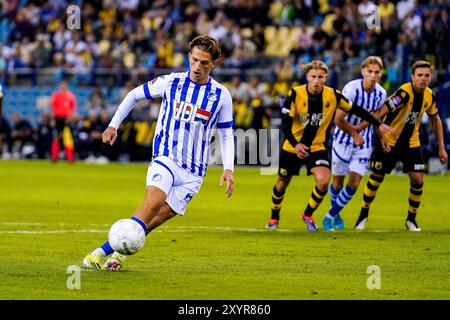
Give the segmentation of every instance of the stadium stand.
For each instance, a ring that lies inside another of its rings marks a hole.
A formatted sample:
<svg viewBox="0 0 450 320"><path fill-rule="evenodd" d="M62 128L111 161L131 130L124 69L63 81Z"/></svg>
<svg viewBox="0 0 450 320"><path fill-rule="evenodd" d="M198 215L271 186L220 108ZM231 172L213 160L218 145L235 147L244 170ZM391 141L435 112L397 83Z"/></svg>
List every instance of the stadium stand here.
<svg viewBox="0 0 450 320"><path fill-rule="evenodd" d="M241 80L238 88L233 89L233 94L250 85L252 77L258 77L260 88L243 100L235 99L237 126L243 128L276 126L279 115L279 105L290 85L304 81L301 65L315 59L321 59L330 66L329 85L338 88L351 79L358 77L359 63L368 55L380 55L387 67L382 76L382 83L389 94L397 86L409 79L409 67L412 61L423 57L435 65L432 85L438 97L441 119L450 118L450 35L449 2L444 0L359 1L347 0L237 0L229 1L195 0L100 0L88 1L42 0L12 0L2 2L0 17L0 81L4 90L3 112L6 120L16 111L37 127L43 113L48 111L48 99L62 78L67 79L77 98L79 119L88 119L90 112L112 111L118 105L120 92L127 82L137 85L160 74L187 68L186 55L189 41L199 34L207 33L219 39L223 49L223 56L212 75L231 86L233 76L238 76ZM135 114L139 121L153 121L156 113L154 105L149 104ZM88 100L97 86L103 94L104 104L103 108L93 110ZM80 29L68 29L67 20L80 17ZM80 11L72 17L66 12L69 5L77 5ZM370 5L375 5L380 16L371 16Z"/></svg>

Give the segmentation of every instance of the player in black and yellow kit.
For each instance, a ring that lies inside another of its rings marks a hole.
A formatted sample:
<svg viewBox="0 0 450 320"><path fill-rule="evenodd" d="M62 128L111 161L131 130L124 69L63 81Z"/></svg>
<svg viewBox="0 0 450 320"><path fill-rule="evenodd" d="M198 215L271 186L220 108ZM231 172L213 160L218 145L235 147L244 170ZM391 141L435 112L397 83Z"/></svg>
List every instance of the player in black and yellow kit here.
<svg viewBox="0 0 450 320"><path fill-rule="evenodd" d="M315 60L303 67L307 77L307 84L294 87L290 92L283 106L284 116L282 122L283 132L285 137L280 154L280 160L277 180L273 189L272 202L272 214L269 223L265 226L270 229L274 229L278 227L280 211L285 192L293 176L298 175L302 165L306 164L308 175L314 175L316 183L302 217L307 226L308 231L314 232L318 229L312 218L312 214L317 208L326 194L330 178L330 162L327 147L327 139L329 135L330 125L334 117L336 108L352 113L368 121L378 127L381 134L394 131L388 126L383 124L364 109L356 106L351 106L347 100L339 91L324 85L328 74L328 67L321 61ZM347 123L342 129L352 136L359 136L354 128ZM359 143L365 142L361 137Z"/></svg>
<svg viewBox="0 0 450 320"><path fill-rule="evenodd" d="M421 231L416 221L416 216L421 200L423 189L423 180L425 165L420 146L419 131L422 115L426 112L430 118L431 125L439 146L438 156L442 164L447 163L448 159L443 140L443 130L441 121L437 111L436 96L428 86L431 80L432 66L427 61L419 60L412 65L411 82L405 83L392 95L387 99L383 109L385 115L383 122L396 130L396 138L392 136L386 136L383 142L378 141L371 156L370 167L373 171L365 187L360 215L355 225L355 229L364 229L368 218L369 208L375 197L376 193L386 174L390 173L397 161L402 161L404 172L408 173L410 181L409 208L405 226L410 231Z"/></svg>

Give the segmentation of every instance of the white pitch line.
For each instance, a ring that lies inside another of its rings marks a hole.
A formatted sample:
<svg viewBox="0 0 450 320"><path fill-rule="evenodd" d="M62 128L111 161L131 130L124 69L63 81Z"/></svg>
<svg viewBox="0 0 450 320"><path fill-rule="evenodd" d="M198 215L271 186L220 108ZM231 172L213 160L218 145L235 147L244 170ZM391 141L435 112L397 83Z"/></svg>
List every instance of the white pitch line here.
<svg viewBox="0 0 450 320"><path fill-rule="evenodd" d="M269 232L278 233L302 233L304 230L292 229L284 229L272 230L252 228L242 228L220 227L210 227L194 226L190 227L184 226L178 227L162 227L157 230L153 231L153 233L167 232L172 233L206 232L237 232L260 233L271 233ZM79 233L108 233L107 229L103 230L95 229L71 229L67 230L8 230L0 231L0 234L56 234ZM362 231L356 231L359 233L363 233L372 232L376 233L391 232L396 232L400 230L384 229L370 229ZM337 235L341 232L326 232L330 235Z"/></svg>
<svg viewBox="0 0 450 320"><path fill-rule="evenodd" d="M87 230L49 230L45 231L35 230L25 230L5 231L0 231L0 234L54 234L75 233L106 233L109 231L107 230L100 230L91 229Z"/></svg>
<svg viewBox="0 0 450 320"><path fill-rule="evenodd" d="M4 225L45 225L45 223L41 223L27 222L3 222Z"/></svg>

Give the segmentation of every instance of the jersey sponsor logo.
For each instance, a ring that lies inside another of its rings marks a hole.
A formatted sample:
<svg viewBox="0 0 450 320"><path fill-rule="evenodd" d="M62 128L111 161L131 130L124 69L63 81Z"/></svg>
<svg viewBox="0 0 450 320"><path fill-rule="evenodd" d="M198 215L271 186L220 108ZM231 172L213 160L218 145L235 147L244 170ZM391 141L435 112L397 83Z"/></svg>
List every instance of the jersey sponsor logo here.
<svg viewBox="0 0 450 320"><path fill-rule="evenodd" d="M299 116L299 122L305 125L315 126L319 126L321 125L324 118L324 113L311 113L313 114L305 113L300 113Z"/></svg>
<svg viewBox="0 0 450 320"><path fill-rule="evenodd" d="M403 115L402 120L402 122L406 124L415 124L419 118L420 112L407 112Z"/></svg>
<svg viewBox="0 0 450 320"><path fill-rule="evenodd" d="M174 119L185 122L193 124L206 124L210 117L211 112L202 109L198 106L194 104L188 103L183 101L181 102L177 102L175 109Z"/></svg>
<svg viewBox="0 0 450 320"><path fill-rule="evenodd" d="M395 96L391 98L390 98L388 103L392 110L393 109L397 107L401 104L402 100L402 97L400 96Z"/></svg>

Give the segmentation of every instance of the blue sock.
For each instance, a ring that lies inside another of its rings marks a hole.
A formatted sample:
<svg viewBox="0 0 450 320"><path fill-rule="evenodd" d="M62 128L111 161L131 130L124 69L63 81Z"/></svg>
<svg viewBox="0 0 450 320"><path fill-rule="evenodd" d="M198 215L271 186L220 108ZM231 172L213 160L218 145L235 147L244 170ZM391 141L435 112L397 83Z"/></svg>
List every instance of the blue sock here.
<svg viewBox="0 0 450 320"><path fill-rule="evenodd" d="M114 248L113 250L111 246L110 247L109 241L107 241L99 248L104 251L104 256L107 256L113 253L114 252Z"/></svg>
<svg viewBox="0 0 450 320"><path fill-rule="evenodd" d="M339 194L340 190L338 190L334 189L333 185L331 183L329 189L330 200L331 202L331 206L335 206L334 205Z"/></svg>
<svg viewBox="0 0 450 320"><path fill-rule="evenodd" d="M130 219L135 221L139 223L143 229L146 234L147 234L148 227L146 225L143 221L138 218L134 216L133 215Z"/></svg>
<svg viewBox="0 0 450 320"><path fill-rule="evenodd" d="M100 254L101 252L103 256L107 256L113 253L114 251L109 242L110 241L106 241L102 246L94 251L94 252L100 249L101 249ZM144 222L138 218L133 216L130 219L135 221L139 223L144 230L144 231L147 235L147 229L148 229Z"/></svg>
<svg viewBox="0 0 450 320"><path fill-rule="evenodd" d="M333 217L337 215L342 209L352 198L356 191L356 189L353 189L347 184L345 188L340 192L334 204L328 213L329 215Z"/></svg>

